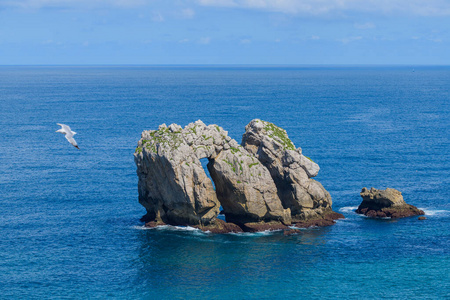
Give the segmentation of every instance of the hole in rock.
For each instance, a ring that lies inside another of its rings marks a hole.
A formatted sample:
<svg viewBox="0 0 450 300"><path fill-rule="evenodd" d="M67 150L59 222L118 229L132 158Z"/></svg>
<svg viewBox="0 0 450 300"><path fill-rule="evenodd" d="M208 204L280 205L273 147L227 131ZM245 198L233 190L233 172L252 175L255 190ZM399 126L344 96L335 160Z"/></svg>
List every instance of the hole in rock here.
<svg viewBox="0 0 450 300"><path fill-rule="evenodd" d="M211 182L213 186L214 190L216 190L215 184L211 176L207 167L209 160L208 158L203 158L201 159L200 160L201 164L207 176ZM219 219L225 220L225 217L221 212L218 216ZM223 208L221 205L220 207L220 212L224 211L223 210Z"/></svg>
<svg viewBox="0 0 450 300"><path fill-rule="evenodd" d="M201 164L207 176L211 182L214 188L214 190L216 189L215 186L214 182L211 177L211 176L207 167L207 165L209 161L209 159L207 158L203 158L201 159L200 160Z"/></svg>

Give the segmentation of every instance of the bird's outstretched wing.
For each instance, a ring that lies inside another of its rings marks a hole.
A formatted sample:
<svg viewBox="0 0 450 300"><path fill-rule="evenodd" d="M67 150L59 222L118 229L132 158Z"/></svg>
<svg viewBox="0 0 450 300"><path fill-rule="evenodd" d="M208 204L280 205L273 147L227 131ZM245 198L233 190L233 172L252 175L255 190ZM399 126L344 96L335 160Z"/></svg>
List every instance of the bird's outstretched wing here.
<svg viewBox="0 0 450 300"><path fill-rule="evenodd" d="M75 147L78 149L80 149L77 144L77 143L73 137L72 136L74 135L68 136L68 134L65 135L65 136L68 141Z"/></svg>
<svg viewBox="0 0 450 300"><path fill-rule="evenodd" d="M63 124L59 123L56 124L60 126L61 126L63 131L67 132L66 133L66 134L70 134L68 133L73 132L68 125Z"/></svg>

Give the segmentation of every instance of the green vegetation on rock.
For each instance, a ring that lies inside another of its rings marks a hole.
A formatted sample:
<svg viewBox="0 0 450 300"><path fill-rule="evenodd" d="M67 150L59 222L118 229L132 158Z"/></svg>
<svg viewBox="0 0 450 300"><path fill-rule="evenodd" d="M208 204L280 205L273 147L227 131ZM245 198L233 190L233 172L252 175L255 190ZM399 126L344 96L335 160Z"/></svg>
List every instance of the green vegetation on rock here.
<svg viewBox="0 0 450 300"><path fill-rule="evenodd" d="M157 144L166 145L173 149L177 149L184 141L180 131L172 132L166 127L151 131L150 134L151 140L142 139L142 145L149 150L155 153L157 152L156 146Z"/></svg>
<svg viewBox="0 0 450 300"><path fill-rule="evenodd" d="M262 121L264 125L264 130L267 132L268 136L276 140L281 143L286 150L295 150L295 146L289 138L285 130L277 126L272 123L264 121Z"/></svg>
<svg viewBox="0 0 450 300"><path fill-rule="evenodd" d="M240 151L239 149L234 147L230 147L230 152L231 150L232 154L234 154Z"/></svg>
<svg viewBox="0 0 450 300"><path fill-rule="evenodd" d="M304 156L305 157L311 161L312 162L314 162L310 157Z"/></svg>

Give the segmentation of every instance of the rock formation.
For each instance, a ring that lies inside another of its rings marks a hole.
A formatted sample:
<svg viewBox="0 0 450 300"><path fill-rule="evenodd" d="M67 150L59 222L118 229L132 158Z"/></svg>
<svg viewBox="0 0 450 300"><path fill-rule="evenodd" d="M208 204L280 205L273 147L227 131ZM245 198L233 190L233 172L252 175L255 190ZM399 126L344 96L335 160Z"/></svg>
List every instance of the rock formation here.
<svg viewBox="0 0 450 300"><path fill-rule="evenodd" d="M216 125L207 126L201 121L192 122L184 128L175 124L168 126L160 125L158 130L143 131L135 155L138 178L139 202L146 208L147 213L143 218L151 227L160 224L189 225L213 232L240 231L256 231L270 229L282 229L291 224L291 216L298 225L306 227L313 225L331 225L334 219L344 216L331 212L331 197L321 184L311 178L319 171L319 166L301 154L301 148L295 149L284 130L270 123L254 119L246 128L241 146L220 127ZM207 167L216 188L215 190L199 161L205 157L209 161ZM217 219L220 206L222 206L227 223Z"/></svg>
<svg viewBox="0 0 450 300"><path fill-rule="evenodd" d="M364 187L360 194L363 199L356 212L371 217L375 217L384 218L382 217L399 218L420 215L426 214L421 210L414 206L406 203L403 198L401 192L395 189L389 188L385 190L379 190L372 187L370 190Z"/></svg>
<svg viewBox="0 0 450 300"><path fill-rule="evenodd" d="M289 138L285 130L271 123L256 119L247 124L242 140L242 145L249 152L256 156L261 163L268 169L273 179L278 190L278 195L282 202L284 208L290 208L292 216L292 222L297 223L303 226L312 225L320 226L332 224L334 219L343 218L341 214L334 213L331 209L332 202L330 194L325 190L321 184L313 179L318 173L320 169L318 165L310 159L302 154L301 148L296 148Z"/></svg>

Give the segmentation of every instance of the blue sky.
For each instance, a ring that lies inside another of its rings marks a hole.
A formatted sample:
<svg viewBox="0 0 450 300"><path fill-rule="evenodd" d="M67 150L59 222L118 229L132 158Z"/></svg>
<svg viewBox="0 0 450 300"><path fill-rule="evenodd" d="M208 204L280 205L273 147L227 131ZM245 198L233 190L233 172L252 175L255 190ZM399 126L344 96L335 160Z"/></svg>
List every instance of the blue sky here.
<svg viewBox="0 0 450 300"><path fill-rule="evenodd" d="M376 64L450 65L450 0L216 0L0 0L0 65L59 64Z"/></svg>

